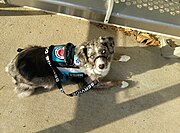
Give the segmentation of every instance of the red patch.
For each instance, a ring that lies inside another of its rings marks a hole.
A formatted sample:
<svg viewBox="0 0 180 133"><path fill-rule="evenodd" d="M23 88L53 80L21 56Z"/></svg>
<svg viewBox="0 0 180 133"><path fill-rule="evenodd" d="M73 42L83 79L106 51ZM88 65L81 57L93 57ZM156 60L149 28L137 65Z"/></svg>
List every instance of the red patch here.
<svg viewBox="0 0 180 133"><path fill-rule="evenodd" d="M64 59L64 48L57 48L55 51L55 56L60 59Z"/></svg>
<svg viewBox="0 0 180 133"><path fill-rule="evenodd" d="M59 56L63 56L64 54L64 50L62 49L60 49L57 51Z"/></svg>

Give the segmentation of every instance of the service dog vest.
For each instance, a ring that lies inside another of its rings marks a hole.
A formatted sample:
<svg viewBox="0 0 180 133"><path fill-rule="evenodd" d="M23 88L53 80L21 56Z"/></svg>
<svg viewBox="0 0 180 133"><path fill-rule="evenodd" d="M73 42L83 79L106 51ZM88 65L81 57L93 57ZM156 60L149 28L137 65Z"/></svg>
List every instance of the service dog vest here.
<svg viewBox="0 0 180 133"><path fill-rule="evenodd" d="M61 84L61 82L63 82L67 81L68 77L74 77L83 78L85 75L85 73L81 72L79 68L80 62L76 54L75 47L73 44L69 43L65 45L53 46L52 44L51 46L46 48L45 53L45 57L47 62L52 69L54 76L55 80L60 91L68 96L78 96L83 93L89 90L95 86L98 82L99 81L95 80L88 84L83 88L69 94L65 93L65 92Z"/></svg>
<svg viewBox="0 0 180 133"><path fill-rule="evenodd" d="M54 69L58 70L57 74L61 77L61 82L63 82L67 81L69 77L76 77L81 78L85 76L85 74L84 73L80 71L79 66L80 66L80 62L76 54L76 50L74 45L70 43L63 45L53 46L53 45L49 47L49 55L51 63Z"/></svg>

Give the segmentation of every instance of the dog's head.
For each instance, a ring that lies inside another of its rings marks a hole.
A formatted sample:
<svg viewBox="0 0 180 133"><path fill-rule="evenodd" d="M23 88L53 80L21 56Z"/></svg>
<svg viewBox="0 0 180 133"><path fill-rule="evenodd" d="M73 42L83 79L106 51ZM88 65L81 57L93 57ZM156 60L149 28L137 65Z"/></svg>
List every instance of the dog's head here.
<svg viewBox="0 0 180 133"><path fill-rule="evenodd" d="M107 75L110 69L110 66L114 51L114 39L111 37L99 37L98 39L83 43L83 44L78 47L77 48L77 55L81 63L81 66L86 66L87 64L93 69L94 73L100 77L103 77Z"/></svg>

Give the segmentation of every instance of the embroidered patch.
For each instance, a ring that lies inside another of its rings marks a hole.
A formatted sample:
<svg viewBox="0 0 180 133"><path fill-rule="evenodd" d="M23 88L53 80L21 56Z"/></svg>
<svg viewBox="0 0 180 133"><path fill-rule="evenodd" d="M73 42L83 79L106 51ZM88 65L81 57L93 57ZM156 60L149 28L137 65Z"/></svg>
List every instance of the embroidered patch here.
<svg viewBox="0 0 180 133"><path fill-rule="evenodd" d="M79 61L78 57L74 57L74 64L78 66L80 65L80 59Z"/></svg>
<svg viewBox="0 0 180 133"><path fill-rule="evenodd" d="M55 56L60 59L64 59L64 47L60 47L56 49L55 50Z"/></svg>

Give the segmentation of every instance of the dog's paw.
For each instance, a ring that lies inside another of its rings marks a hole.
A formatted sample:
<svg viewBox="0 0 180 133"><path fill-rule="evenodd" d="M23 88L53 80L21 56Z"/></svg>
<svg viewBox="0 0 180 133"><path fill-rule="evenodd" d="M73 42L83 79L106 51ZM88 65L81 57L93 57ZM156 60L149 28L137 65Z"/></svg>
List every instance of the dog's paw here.
<svg viewBox="0 0 180 133"><path fill-rule="evenodd" d="M14 91L18 96L20 98L27 97L31 95L34 91L35 88L23 83L21 83L15 87Z"/></svg>
<svg viewBox="0 0 180 133"><path fill-rule="evenodd" d="M14 90L14 91L20 99L21 98L22 98L30 96L34 91L34 89L30 89L22 91L18 90L16 86Z"/></svg>
<svg viewBox="0 0 180 133"><path fill-rule="evenodd" d="M7 72L9 72L9 67L7 65L5 68L5 72L9 73Z"/></svg>
<svg viewBox="0 0 180 133"><path fill-rule="evenodd" d="M23 92L19 93L18 92L18 97L21 98L27 97L31 95L34 91L35 90L30 90L26 91Z"/></svg>
<svg viewBox="0 0 180 133"><path fill-rule="evenodd" d="M129 85L129 83L125 81L122 81L120 87L123 88L127 88Z"/></svg>
<svg viewBox="0 0 180 133"><path fill-rule="evenodd" d="M125 81L102 81L104 82L100 81L102 82L98 83L99 84L95 86L95 88L102 89L109 89L115 87L119 87L123 89L123 88L127 88L129 85L129 83Z"/></svg>
<svg viewBox="0 0 180 133"><path fill-rule="evenodd" d="M130 60L132 58L130 56L126 55L122 55L118 61L122 62L126 62Z"/></svg>

